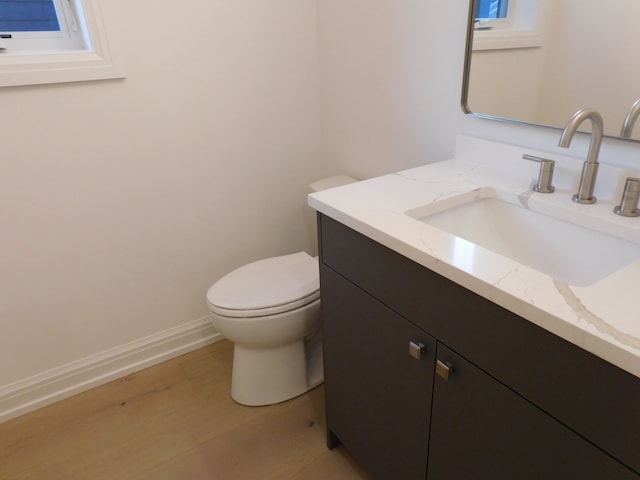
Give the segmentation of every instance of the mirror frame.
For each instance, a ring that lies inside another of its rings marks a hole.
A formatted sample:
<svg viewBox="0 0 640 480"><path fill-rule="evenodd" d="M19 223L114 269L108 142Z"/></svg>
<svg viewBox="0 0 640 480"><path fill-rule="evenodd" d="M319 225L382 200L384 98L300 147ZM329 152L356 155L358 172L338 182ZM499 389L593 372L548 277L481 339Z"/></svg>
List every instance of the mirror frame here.
<svg viewBox="0 0 640 480"><path fill-rule="evenodd" d="M469 99L469 90L471 79L471 60L472 60L475 18L476 5L478 0L469 0L469 6L467 20L467 26L465 52L462 84L461 101L461 107L463 112L467 115L472 117L497 121L504 123L545 128L560 131L565 127L537 123L521 120L496 116L472 111L469 107L468 103ZM639 139L631 138L608 134L602 135L606 138L635 143L640 143ZM636 128L640 128L640 125Z"/></svg>

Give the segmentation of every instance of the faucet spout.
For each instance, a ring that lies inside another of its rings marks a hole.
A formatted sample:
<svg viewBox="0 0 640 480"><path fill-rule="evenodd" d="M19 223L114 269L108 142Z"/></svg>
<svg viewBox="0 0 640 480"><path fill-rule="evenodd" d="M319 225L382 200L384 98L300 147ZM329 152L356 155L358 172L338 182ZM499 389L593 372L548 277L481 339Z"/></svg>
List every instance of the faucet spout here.
<svg viewBox="0 0 640 480"><path fill-rule="evenodd" d="M597 176L598 164L598 158L603 136L603 121L601 115L593 109L583 109L576 112L571 118L560 136L559 147L568 148L578 128L585 120L590 119L592 128L591 139L586 161L584 163L578 193L573 196L573 201L577 203L586 204L592 204L596 202L596 198L593 195Z"/></svg>
<svg viewBox="0 0 640 480"><path fill-rule="evenodd" d="M630 138L636 121L640 114L640 99L637 99L631 107L624 121L620 135L621 137L626 138Z"/></svg>

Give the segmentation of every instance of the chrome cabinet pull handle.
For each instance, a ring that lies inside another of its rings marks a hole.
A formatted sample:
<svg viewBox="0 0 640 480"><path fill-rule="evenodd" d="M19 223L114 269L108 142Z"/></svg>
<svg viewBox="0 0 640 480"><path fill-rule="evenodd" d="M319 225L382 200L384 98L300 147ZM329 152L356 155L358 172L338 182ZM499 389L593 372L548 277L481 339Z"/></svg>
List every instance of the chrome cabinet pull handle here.
<svg viewBox="0 0 640 480"><path fill-rule="evenodd" d="M426 348L424 344L420 343L415 343L411 341L409 343L409 355L416 359L416 360L420 360L423 352L424 352Z"/></svg>
<svg viewBox="0 0 640 480"><path fill-rule="evenodd" d="M446 381L448 381L449 377L453 370L453 366L451 363L447 362L446 363L439 360L438 360L436 364L436 374Z"/></svg>

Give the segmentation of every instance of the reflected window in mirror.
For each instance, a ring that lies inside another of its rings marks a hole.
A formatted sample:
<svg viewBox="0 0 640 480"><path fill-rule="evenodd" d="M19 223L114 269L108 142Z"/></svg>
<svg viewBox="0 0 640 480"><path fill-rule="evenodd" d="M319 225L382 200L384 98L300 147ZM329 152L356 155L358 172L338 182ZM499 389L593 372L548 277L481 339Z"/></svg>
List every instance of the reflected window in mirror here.
<svg viewBox="0 0 640 480"><path fill-rule="evenodd" d="M479 0L476 11L476 19L487 19L506 18L509 0Z"/></svg>
<svg viewBox="0 0 640 480"><path fill-rule="evenodd" d="M490 30L496 27L500 27L508 22L509 0L478 0L475 13L475 30Z"/></svg>
<svg viewBox="0 0 640 480"><path fill-rule="evenodd" d="M538 0L475 0L474 5L474 25L473 50L486 50L535 47L539 45L540 40L537 32L538 10Z"/></svg>

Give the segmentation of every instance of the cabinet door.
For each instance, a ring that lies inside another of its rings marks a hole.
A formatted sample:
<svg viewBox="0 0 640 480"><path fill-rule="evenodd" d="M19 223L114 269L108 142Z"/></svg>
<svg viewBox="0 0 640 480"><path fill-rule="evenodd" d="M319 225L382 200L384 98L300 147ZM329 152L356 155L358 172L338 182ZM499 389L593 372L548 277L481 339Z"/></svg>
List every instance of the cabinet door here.
<svg viewBox="0 0 640 480"><path fill-rule="evenodd" d="M377 479L425 480L426 463L435 353L435 341L421 330L327 267L321 266L321 284L324 338L325 382L328 437L330 448L340 443ZM425 347L420 351L418 347L421 343Z"/></svg>
<svg viewBox="0 0 640 480"><path fill-rule="evenodd" d="M541 480L589 479L594 480L639 480L637 475L497 381L441 344L438 344L438 361L453 366L447 381L437 375L435 379L427 480Z"/></svg>
<svg viewBox="0 0 640 480"><path fill-rule="evenodd" d="M330 218L320 214L320 225L323 262L401 315L475 363L479 367L603 450L640 473L640 380L632 375L449 280Z"/></svg>

